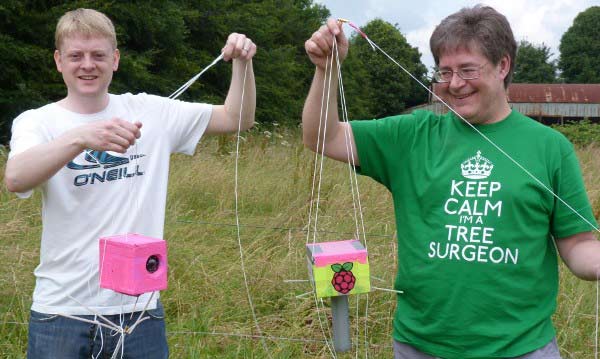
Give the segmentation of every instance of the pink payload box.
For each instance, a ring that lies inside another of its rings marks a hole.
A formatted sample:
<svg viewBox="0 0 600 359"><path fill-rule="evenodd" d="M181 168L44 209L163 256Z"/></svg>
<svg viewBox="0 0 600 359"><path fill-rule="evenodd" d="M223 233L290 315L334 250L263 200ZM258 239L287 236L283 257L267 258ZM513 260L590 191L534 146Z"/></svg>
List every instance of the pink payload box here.
<svg viewBox="0 0 600 359"><path fill-rule="evenodd" d="M132 233L100 238L99 244L100 256L100 286L107 289L111 289L117 292L135 296L149 292L167 289L167 248L164 240Z"/></svg>
<svg viewBox="0 0 600 359"><path fill-rule="evenodd" d="M341 241L337 241L316 243L307 245L314 264L319 267L338 262L359 262L363 264L367 262L367 251L359 240L345 240Z"/></svg>

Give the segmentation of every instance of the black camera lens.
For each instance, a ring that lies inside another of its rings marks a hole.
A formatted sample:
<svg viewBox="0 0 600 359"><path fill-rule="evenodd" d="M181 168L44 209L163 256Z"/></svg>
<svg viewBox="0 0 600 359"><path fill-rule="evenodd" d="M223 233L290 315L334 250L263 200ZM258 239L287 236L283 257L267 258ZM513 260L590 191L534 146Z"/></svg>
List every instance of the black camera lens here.
<svg viewBox="0 0 600 359"><path fill-rule="evenodd" d="M149 273L153 273L157 271L159 267L159 258L155 255L153 255L149 257L146 263L146 268Z"/></svg>

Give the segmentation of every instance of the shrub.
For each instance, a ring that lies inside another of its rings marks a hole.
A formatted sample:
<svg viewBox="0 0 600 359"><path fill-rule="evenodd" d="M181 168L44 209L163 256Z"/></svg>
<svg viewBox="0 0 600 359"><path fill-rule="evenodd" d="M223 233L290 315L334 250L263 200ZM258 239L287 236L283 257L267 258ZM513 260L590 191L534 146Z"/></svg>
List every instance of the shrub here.
<svg viewBox="0 0 600 359"><path fill-rule="evenodd" d="M600 127L598 124L592 123L588 120L583 120L581 121L568 123L564 125L555 125L551 126L566 136L574 145L581 146L585 146L594 143L600 143Z"/></svg>

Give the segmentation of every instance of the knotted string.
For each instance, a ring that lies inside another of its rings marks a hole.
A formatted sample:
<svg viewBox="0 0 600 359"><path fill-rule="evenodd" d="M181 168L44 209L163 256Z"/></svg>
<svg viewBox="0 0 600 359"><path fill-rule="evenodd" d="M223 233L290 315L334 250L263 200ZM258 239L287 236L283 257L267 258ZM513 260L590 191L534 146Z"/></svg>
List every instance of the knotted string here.
<svg viewBox="0 0 600 359"><path fill-rule="evenodd" d="M169 96L169 98L174 99L178 97L190 87L193 83L197 81L198 78L205 72L212 67L222 59L223 59L223 53L221 53L218 57L214 59L211 63L196 75L189 80Z"/></svg>

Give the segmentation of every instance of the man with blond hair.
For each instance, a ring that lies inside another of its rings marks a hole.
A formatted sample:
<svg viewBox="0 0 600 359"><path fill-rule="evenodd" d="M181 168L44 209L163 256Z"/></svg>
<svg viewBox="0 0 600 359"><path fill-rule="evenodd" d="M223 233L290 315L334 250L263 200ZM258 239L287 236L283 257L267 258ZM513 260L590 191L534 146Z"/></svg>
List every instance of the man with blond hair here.
<svg viewBox="0 0 600 359"><path fill-rule="evenodd" d="M36 281L29 325L28 358L87 358L104 356L114 351L120 336L95 324L68 318L59 314L95 321L95 312L126 328L139 317L128 313L142 310L146 303L148 320L142 321L131 334L127 334L122 349L126 358L164 358L168 356L163 309L156 295L150 300L150 292L136 299L99 287L98 238L131 231L162 239L170 154L176 152L193 154L197 143L204 134L219 134L237 131L239 120L242 131L254 124L255 86L251 60L256 52L256 45L243 34L231 33L222 51L225 61L232 60L232 77L229 91L223 105L182 102L143 93L116 95L108 93L113 74L118 69L120 56L113 24L103 13L89 9L79 9L65 13L56 25L54 61L66 84L67 94L62 100L23 113L14 120L5 180L8 190L28 198L35 187L42 191L43 204L42 213L43 227L39 264L35 270Z"/></svg>
<svg viewBox="0 0 600 359"><path fill-rule="evenodd" d="M425 111L368 121L339 122L336 100L336 71L332 74L327 129L323 147L317 148L322 107L321 102L327 57L332 54L333 38L337 40L340 62L346 57L349 45L339 24L332 20L315 32L305 45L308 56L317 68L303 111L303 133L305 146L339 161L352 161L358 171L381 183L392 192L397 226L398 264L395 287L399 291L393 325L394 353L395 359L460 359L479 358L560 359L551 317L555 310L558 287L558 253L573 273L582 279L597 280L600 266L600 245L591 230L597 226L587 197L575 151L567 139L556 131L532 120L510 108L505 94L513 72L517 46L507 19L491 7L478 5L450 15L438 25L430 39L431 50L438 68L434 75L442 98L456 113L437 114ZM570 204L571 208L556 199L551 191ZM513 159L529 170L529 175L514 163Z"/></svg>

